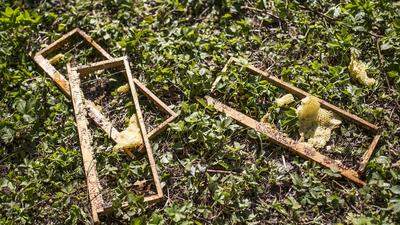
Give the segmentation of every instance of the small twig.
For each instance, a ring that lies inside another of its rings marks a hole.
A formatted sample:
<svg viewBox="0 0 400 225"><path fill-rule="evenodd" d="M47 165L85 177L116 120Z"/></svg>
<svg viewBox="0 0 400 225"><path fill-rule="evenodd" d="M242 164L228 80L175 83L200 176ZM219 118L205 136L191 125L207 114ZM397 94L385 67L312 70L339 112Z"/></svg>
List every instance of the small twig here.
<svg viewBox="0 0 400 225"><path fill-rule="evenodd" d="M345 202L346 202L349 207L350 205L350 209L351 208L358 214L361 212L351 204L349 204L349 203L346 199Z"/></svg>
<svg viewBox="0 0 400 225"><path fill-rule="evenodd" d="M163 208L164 208L168 205L171 200L170 197L169 189L167 186L167 199L165 203Z"/></svg>
<svg viewBox="0 0 400 225"><path fill-rule="evenodd" d="M279 17L272 13L268 11L259 9L253 7L245 6L241 6L241 9L246 9L255 11L264 13L271 16L280 21L281 19Z"/></svg>
<svg viewBox="0 0 400 225"><path fill-rule="evenodd" d="M341 188L346 191L346 188L342 185L336 181L334 179L333 182Z"/></svg>
<svg viewBox="0 0 400 225"><path fill-rule="evenodd" d="M237 172L231 171L220 170L210 169L205 170L210 173L216 173L231 174L237 174Z"/></svg>

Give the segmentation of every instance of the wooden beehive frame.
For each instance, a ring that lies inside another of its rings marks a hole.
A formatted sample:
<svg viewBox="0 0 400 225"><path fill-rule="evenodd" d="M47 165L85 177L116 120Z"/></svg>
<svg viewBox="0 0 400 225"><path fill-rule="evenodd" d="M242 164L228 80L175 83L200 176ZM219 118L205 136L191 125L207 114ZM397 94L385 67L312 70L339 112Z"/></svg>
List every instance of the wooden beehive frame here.
<svg viewBox="0 0 400 225"><path fill-rule="evenodd" d="M166 128L178 115L137 79L132 77L130 69L128 64L126 58L115 59L110 55L88 35L77 27L63 36L34 55L33 59L50 77L62 91L67 96L72 97L70 83L50 62L45 56L55 51L67 43L72 36L79 35L90 45L94 48L107 60L90 66L84 66L80 68L82 73L90 71L92 67L100 66L99 69L103 68L101 64L108 65L107 62L113 61L119 66L123 65L129 73L128 80L131 91L136 94L133 96L136 109L140 109L138 104L136 90L136 85L142 93L155 103L157 108L170 115L167 119L149 132L147 133L143 122L141 128L143 138L145 146L142 145L139 150L145 148L148 155L154 182L157 190L157 194L144 197L144 201L153 201L162 198L163 194L157 172L153 155L148 140L154 138ZM93 157L93 153L90 147L86 147L91 137L86 138L82 143L81 137L85 137L88 135L87 128L87 121L79 115L76 119L79 123L78 132L80 139L81 149L83 144L84 163L85 175L90 175L91 178L86 180L87 182L92 211L92 217L95 223L99 222L97 215L111 210L111 206L104 206L102 198L98 193L99 188L97 174L95 167L95 161ZM112 139L116 142L119 132L105 116L98 110L96 105L91 101L83 97L80 92L75 92L73 102L75 112L84 112ZM74 79L74 74L77 68L74 71L68 63L67 68L70 77L75 80L74 87L79 87L80 80ZM126 207L128 203L123 203L121 207ZM91 167L86 167L89 160ZM111 62L108 68L113 67ZM93 176L96 181L92 182ZM79 79L79 74L77 73Z"/></svg>
<svg viewBox="0 0 400 225"><path fill-rule="evenodd" d="M219 102L211 97L207 96L205 99L219 111L225 113L242 124L252 128L260 132L265 134L272 139L275 143L288 148L292 151L308 159L310 159L327 167L338 171L345 177L360 185L366 184L358 178L358 174L364 172L366 166L378 143L380 136L378 126L372 124L365 120L323 100L319 98L317 98L321 106L334 112L343 118L360 125L371 132L375 135L367 150L361 158L358 173L353 170L345 167L341 164L330 158L319 153L316 149L307 147L300 143L289 138L283 133L266 127L260 123L245 115ZM226 72L230 64L235 63L244 67L253 74L259 75L274 85L281 88L298 97L303 98L311 95L311 94L300 89L251 65L241 63L239 59L231 57L221 71ZM212 86L211 92L213 92L222 77L218 77L214 82ZM308 152L311 154L304 154Z"/></svg>
<svg viewBox="0 0 400 225"><path fill-rule="evenodd" d="M149 135L146 130L142 113L140 108L139 99L136 90L136 86L133 79L128 61L126 57L122 57L118 58L98 62L87 65L70 68L68 72L70 76L74 82L70 82L71 90L80 90L80 86L76 87L80 82L80 77L92 72L106 69L123 67L127 78L136 111L137 120L138 119L144 145L147 155L157 194L144 197L144 201L153 201L163 197L163 193L160 181L158 175L157 169L149 139ZM98 202L103 202L103 200L96 200L90 199L92 208L91 207L93 218L98 218L97 214L103 213L111 209L111 206L104 206L104 204L100 207ZM98 199L102 199L101 194L94 195L96 188L89 186L90 182L88 181L97 179L93 177L89 177L91 171L87 171L87 167L84 166L87 179L89 193L89 197L94 196ZM75 110L75 113L77 124L85 122L79 122L80 116L76 113L80 111ZM84 159L89 157L84 157L84 153L88 154L89 150L85 150L81 144L82 153ZM83 97L72 96L73 101L80 98L83 99ZM79 136L81 143L85 144L81 137ZM85 101L81 100L81 105L83 105ZM127 206L127 203L123 203L123 207ZM98 180L96 182L92 182L99 184Z"/></svg>
<svg viewBox="0 0 400 225"><path fill-rule="evenodd" d="M66 34L35 54L34 60L51 78L62 91L68 96L70 96L70 86L68 81L50 62L46 57L46 55L59 49L68 42L75 35L82 36L83 40L99 52L105 59L111 60L114 58L110 55L86 33L78 28L76 28ZM158 108L170 115L167 119L152 130L147 134L150 140L166 129L168 124L174 120L178 115L172 110L153 93L142 84L138 79L134 78L133 81L140 91L154 102ZM116 142L119 132L112 124L97 108L93 102L84 98L85 105L86 105L89 117L112 139ZM139 150L144 148L140 147Z"/></svg>

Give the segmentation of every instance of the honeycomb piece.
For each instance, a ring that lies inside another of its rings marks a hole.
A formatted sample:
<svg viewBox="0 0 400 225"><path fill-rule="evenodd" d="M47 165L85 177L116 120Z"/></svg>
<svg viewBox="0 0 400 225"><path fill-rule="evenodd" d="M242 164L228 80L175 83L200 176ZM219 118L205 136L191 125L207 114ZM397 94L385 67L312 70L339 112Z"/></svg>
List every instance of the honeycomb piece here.
<svg viewBox="0 0 400 225"><path fill-rule="evenodd" d="M350 76L356 80L360 83L367 86L370 86L374 84L376 80L373 78L369 78L366 71L367 67L363 62L357 59L355 54L353 52L352 54L350 63L348 67L350 74Z"/></svg>
<svg viewBox="0 0 400 225"><path fill-rule="evenodd" d="M294 102L294 98L292 94L287 94L281 97L276 99L275 101L279 107L281 107L289 104L293 102Z"/></svg>
<svg viewBox="0 0 400 225"><path fill-rule="evenodd" d="M317 126L313 133L312 137L309 138L307 142L316 148L322 148L326 145L330 138L332 129L328 127L321 126Z"/></svg>
<svg viewBox="0 0 400 225"><path fill-rule="evenodd" d="M126 85L123 85L117 88L116 91L117 93L122 94L128 93L130 89L128 84L124 84Z"/></svg>
<svg viewBox="0 0 400 225"><path fill-rule="evenodd" d="M335 117L333 113L325 109L320 108L320 104L316 97L309 96L301 100L301 104L298 108L297 111L299 119L299 132L301 137L299 141L303 142L307 139L307 144L312 146L316 148L321 148L325 146L329 140L331 135L332 130L338 127L341 123L341 121Z"/></svg>
<svg viewBox="0 0 400 225"><path fill-rule="evenodd" d="M320 110L320 104L317 98L312 96L307 96L301 100L301 105L298 107L297 112L300 120L309 120L314 121L317 119L319 108Z"/></svg>
<svg viewBox="0 0 400 225"><path fill-rule="evenodd" d="M138 122L135 114L130 118L129 122L129 126L126 129L121 132L120 133L117 139L117 143L114 147L113 149L117 151L120 151L131 152L141 145L143 142L142 140L141 131L138 125Z"/></svg>

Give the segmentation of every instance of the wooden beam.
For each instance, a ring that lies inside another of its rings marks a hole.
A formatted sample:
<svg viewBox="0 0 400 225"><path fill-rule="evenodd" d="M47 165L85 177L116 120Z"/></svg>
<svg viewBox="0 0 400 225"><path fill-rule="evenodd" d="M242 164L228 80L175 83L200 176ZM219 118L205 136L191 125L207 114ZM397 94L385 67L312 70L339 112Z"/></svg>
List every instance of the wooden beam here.
<svg viewBox="0 0 400 225"><path fill-rule="evenodd" d="M72 70L69 64L67 64L67 68L69 77L72 101L73 105L76 122L80 144L80 146L83 162L89 196L91 207L91 212L93 220L95 224L99 224L98 213L104 212L103 206L104 204L102 196L100 192L100 183L97 176L96 163L92 147L92 138L90 132L88 128L88 122L86 118L86 114L87 114L83 98L83 93L81 93L80 84L80 80L78 75L76 71Z"/></svg>
<svg viewBox="0 0 400 225"><path fill-rule="evenodd" d="M78 32L78 28L76 28L72 30L47 46L38 52L37 51L37 55L42 55L44 56L58 49L63 45L68 42L70 38Z"/></svg>
<svg viewBox="0 0 400 225"><path fill-rule="evenodd" d="M218 101L209 96L205 96L206 99L209 105L212 105L218 111L224 113L228 116L232 118L241 124L251 128L259 132L264 134L272 141L276 144L288 149L304 158L312 160L326 167L339 172L343 176L357 184L361 186L365 185L365 182L358 178L357 172L353 170L346 167L340 163L320 153L315 149L304 144L296 141L288 137L283 133L269 126L264 123L259 122L251 118L246 115L241 113Z"/></svg>
<svg viewBox="0 0 400 225"><path fill-rule="evenodd" d="M374 152L379 141L381 135L380 134L376 134L378 135L375 135L368 149L364 154L361 159L359 169L358 168L359 173L363 173L371 157Z"/></svg>
<svg viewBox="0 0 400 225"><path fill-rule="evenodd" d="M171 116L168 118L163 122L156 127L151 130L147 135L149 139L153 139L166 129L169 123L170 123L177 118L178 114ZM144 153L144 147L142 144L140 147L139 145L138 151Z"/></svg>
<svg viewBox="0 0 400 225"><path fill-rule="evenodd" d="M152 100L158 107L158 108L162 110L166 113L171 115L172 116L177 116L177 114L171 109L161 100L153 93L143 84L137 79L135 78L133 78L133 80L136 85L142 93Z"/></svg>
<svg viewBox="0 0 400 225"><path fill-rule="evenodd" d="M45 71L61 90L63 93L69 96L70 96L69 84L68 80L66 80L64 76L59 73L54 66L50 64L49 60L45 59L41 54L36 54L34 57L34 61Z"/></svg>
<svg viewBox="0 0 400 225"><path fill-rule="evenodd" d="M91 117L98 127L99 126L113 141L114 139L115 143L120 133L105 116L98 110L96 104L89 100L84 99L85 103L85 104L88 109L88 113L89 117Z"/></svg>
<svg viewBox="0 0 400 225"><path fill-rule="evenodd" d="M123 60L127 57L121 57L117 58L114 58L92 63L91 64L79 66L75 68L80 75L83 76L98 70L107 69L112 68L123 67Z"/></svg>
<svg viewBox="0 0 400 225"><path fill-rule="evenodd" d="M81 29L77 28L77 32L82 36L87 43L93 47L99 52L107 59L112 59L113 57L109 54L98 44L88 35L83 31Z"/></svg>
<svg viewBox="0 0 400 225"><path fill-rule="evenodd" d="M137 118L139 122L139 126L141 131L142 137L147 154L150 166L152 172L153 180L155 184L157 192L158 198L162 198L163 197L163 193L160 181L158 175L158 173L151 146L148 137L144 122L143 116L141 110L138 97L130 68L129 61L125 58L123 61L128 82L131 91L132 97L136 111Z"/></svg>

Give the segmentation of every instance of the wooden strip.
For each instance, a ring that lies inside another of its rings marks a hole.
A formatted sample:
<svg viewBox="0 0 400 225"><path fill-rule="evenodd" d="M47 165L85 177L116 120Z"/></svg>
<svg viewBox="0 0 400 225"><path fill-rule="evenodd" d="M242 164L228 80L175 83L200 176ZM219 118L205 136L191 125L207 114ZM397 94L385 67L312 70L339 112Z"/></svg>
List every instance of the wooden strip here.
<svg viewBox="0 0 400 225"><path fill-rule="evenodd" d="M58 72L53 65L50 64L48 60L43 57L42 55L38 54L37 53L34 57L34 61L45 71L56 84L62 91L65 94L69 96L70 96L69 84L68 80L64 79L66 78Z"/></svg>
<svg viewBox="0 0 400 225"><path fill-rule="evenodd" d="M126 74L130 88L134 104L136 111L137 119L138 119L141 132L145 148L147 153L150 166L152 173L153 178L156 187L157 193L160 197L160 199L163 195L163 193L158 175L157 169L154 158L151 146L149 141L144 122L142 113L140 108L139 99L137 94L135 85L130 68L128 60L125 58L123 61L125 66Z"/></svg>
<svg viewBox="0 0 400 225"><path fill-rule="evenodd" d="M109 59L93 63L86 65L79 66L75 68L80 75L86 75L92 72L103 69L106 69L119 67L124 65L122 61L126 58L124 57L118 57L120 58Z"/></svg>
<svg viewBox="0 0 400 225"><path fill-rule="evenodd" d="M224 66L222 70L221 69L221 73L226 73L227 70L229 66L235 58L233 57L231 57ZM213 83L210 91L212 92L210 93L214 92L215 89L217 85L222 78L222 76L218 76Z"/></svg>
<svg viewBox="0 0 400 225"><path fill-rule="evenodd" d="M155 128L148 133L149 140L154 138L167 128L168 124L172 122L178 115L176 114L169 117L169 118L160 124Z"/></svg>
<svg viewBox="0 0 400 225"><path fill-rule="evenodd" d="M339 172L343 176L357 184L361 186L365 185L365 182L359 179L357 172L353 170L346 167L340 163L320 153L315 149L311 147L307 146L288 137L283 133L251 118L216 100L209 96L205 96L208 104L213 105L215 109L223 113L239 122L241 124L256 130L256 131L264 134L276 144L277 144L288 149L304 158L312 160L326 167Z"/></svg>
<svg viewBox="0 0 400 225"><path fill-rule="evenodd" d="M148 133L147 135L149 139L153 139L154 138L167 128L168 124L172 122L178 115L176 114L177 115L171 116L166 120L160 124L155 128ZM144 146L142 145L138 147L138 151L143 153L144 151Z"/></svg>
<svg viewBox="0 0 400 225"><path fill-rule="evenodd" d="M144 85L137 79L135 77L133 80L136 85L138 86L139 90L149 98L154 101L158 108L171 115L172 116L176 116L176 113L171 109L162 101L153 93Z"/></svg>
<svg viewBox="0 0 400 225"><path fill-rule="evenodd" d="M251 72L260 75L267 80L276 86L282 88L287 91L301 98L311 95L311 94L300 89L288 83L287 83L280 79L271 75L267 72L259 69L251 65L243 65ZM379 128L376 125L372 124L365 120L357 116L339 108L336 106L329 103L322 99L318 98L318 100L322 106L326 108L331 110L345 119L353 121L370 130L374 132L377 132ZM232 61L238 64L242 65L239 59L232 57L233 59Z"/></svg>
<svg viewBox="0 0 400 225"><path fill-rule="evenodd" d="M109 54L98 44L88 35L83 31L81 29L77 28L77 32L82 36L87 43L88 43L104 56L104 57L108 59L112 59L113 57Z"/></svg>
<svg viewBox="0 0 400 225"><path fill-rule="evenodd" d="M76 121L82 156L88 191L91 205L92 217L95 224L99 223L98 213L103 211L103 204L104 204L100 190L100 184L97 175L96 166L96 162L91 144L92 144L90 132L88 128L88 122L86 118L86 109L84 104L83 95L80 88L80 81L79 76L76 71L71 71L70 65L67 63L67 68L70 82L71 94L75 117Z"/></svg>
<svg viewBox="0 0 400 225"><path fill-rule="evenodd" d="M364 172L365 169L371 157L375 150L378 143L381 135L379 134L377 135L375 135L372 142L371 143L368 149L364 154L361 159L360 165L358 170L360 173Z"/></svg>
<svg viewBox="0 0 400 225"><path fill-rule="evenodd" d="M85 100L85 103L88 109L88 114L93 120L109 137L116 142L119 135L119 132L105 116L97 109L95 104L91 101L89 100Z"/></svg>
<svg viewBox="0 0 400 225"><path fill-rule="evenodd" d="M55 41L38 52L36 55L45 55L58 49L67 42L68 42L68 39L72 37L76 32L77 34L78 28L75 28Z"/></svg>

